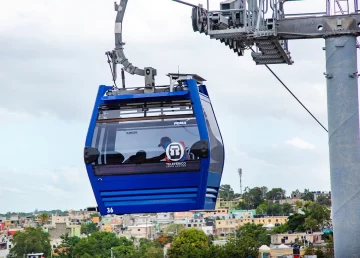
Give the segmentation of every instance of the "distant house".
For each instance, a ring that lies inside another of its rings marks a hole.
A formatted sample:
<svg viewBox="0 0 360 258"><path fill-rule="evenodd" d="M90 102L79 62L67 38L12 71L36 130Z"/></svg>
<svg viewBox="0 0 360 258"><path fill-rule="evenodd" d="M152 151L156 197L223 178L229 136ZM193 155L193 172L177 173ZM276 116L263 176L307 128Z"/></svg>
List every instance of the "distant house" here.
<svg viewBox="0 0 360 258"><path fill-rule="evenodd" d="M56 223L54 227L54 225L46 225L43 227L44 231L49 233L50 237L51 240L60 239L61 237L61 235L69 234L69 236L75 236L80 237L81 233L81 226L77 225L68 225L64 222L62 223Z"/></svg>
<svg viewBox="0 0 360 258"><path fill-rule="evenodd" d="M290 244L295 242L296 241L306 241L312 243L321 244L319 243L324 243L324 240L322 238L323 232L314 232L310 233L302 232L300 233L291 233L271 235L271 243L275 245L286 244Z"/></svg>

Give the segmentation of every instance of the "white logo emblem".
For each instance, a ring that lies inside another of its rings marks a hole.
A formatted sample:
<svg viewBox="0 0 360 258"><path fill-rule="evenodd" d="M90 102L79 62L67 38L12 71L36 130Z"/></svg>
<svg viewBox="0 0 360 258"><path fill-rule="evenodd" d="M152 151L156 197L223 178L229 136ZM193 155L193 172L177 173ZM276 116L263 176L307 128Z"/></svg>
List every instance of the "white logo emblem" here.
<svg viewBox="0 0 360 258"><path fill-rule="evenodd" d="M166 149L166 155L169 160L176 162L182 159L185 153L185 151L183 145L179 143L175 142L173 142L168 145Z"/></svg>

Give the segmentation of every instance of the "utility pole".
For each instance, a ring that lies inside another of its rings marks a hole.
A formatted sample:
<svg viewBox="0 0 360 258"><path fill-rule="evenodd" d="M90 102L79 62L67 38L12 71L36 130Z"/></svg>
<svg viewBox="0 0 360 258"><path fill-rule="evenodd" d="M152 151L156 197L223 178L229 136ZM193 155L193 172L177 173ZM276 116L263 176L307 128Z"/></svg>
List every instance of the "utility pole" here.
<svg viewBox="0 0 360 258"><path fill-rule="evenodd" d="M178 0L172 0L192 7L192 26L194 31L202 33L225 44L239 56L243 56L246 48L250 48L252 57L257 65L280 64L292 65L294 62L290 54L288 41L293 40L321 38L325 39L326 72L324 73L327 84L328 130L333 223L335 257L356 257L360 252L358 241L360 237L360 196L358 192L360 181L360 154L358 86L357 56L356 49L358 45L356 39L360 34L360 16L358 8L358 0L354 0L350 5L348 0L324 0L326 11L318 13L304 13L286 14L284 10L284 4L294 0L230 0L220 3L220 10L212 11L204 8ZM253 46L257 47L253 51Z"/></svg>

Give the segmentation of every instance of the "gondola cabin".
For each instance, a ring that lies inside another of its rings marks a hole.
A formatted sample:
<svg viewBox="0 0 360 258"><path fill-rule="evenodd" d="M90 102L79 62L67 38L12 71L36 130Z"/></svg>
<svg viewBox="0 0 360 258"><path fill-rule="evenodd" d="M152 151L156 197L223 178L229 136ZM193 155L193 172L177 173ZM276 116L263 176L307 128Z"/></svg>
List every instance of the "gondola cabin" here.
<svg viewBox="0 0 360 258"><path fill-rule="evenodd" d="M127 88L119 89L107 86L100 86L98 92L86 140L84 152L84 159L87 171L101 215L114 214L148 213L214 209L219 189L224 163L224 148L222 138L206 87L202 85L203 79L196 75L170 74L170 86L155 87L153 92L147 94L145 88ZM177 77L177 83L173 84L174 77Z"/></svg>

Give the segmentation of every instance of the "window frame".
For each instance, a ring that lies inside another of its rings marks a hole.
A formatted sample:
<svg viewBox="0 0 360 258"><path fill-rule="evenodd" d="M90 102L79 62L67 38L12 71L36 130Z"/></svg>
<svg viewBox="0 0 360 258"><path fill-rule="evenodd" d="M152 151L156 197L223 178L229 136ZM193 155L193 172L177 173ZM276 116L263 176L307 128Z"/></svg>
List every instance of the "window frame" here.
<svg viewBox="0 0 360 258"><path fill-rule="evenodd" d="M168 162L163 162L165 161L138 164L130 163L121 163L114 165L110 164L106 164L105 157L107 151L107 140L109 136L109 128L100 126L101 124L125 122L147 121L156 120L162 121L183 118L194 118L196 122L197 128L200 136L199 129L197 123L191 100L182 101L152 102L130 103L111 105L106 105L104 104L99 107L98 117L97 118L92 141L92 147L98 149L101 154L93 166L93 171L96 176L116 176L125 175L148 174L173 173L180 172L200 172L201 168L201 159L193 160L189 160L185 161L188 167L177 167L165 169L161 168L160 167L165 167ZM177 113L182 112L188 114L162 115L157 115L148 116L145 110L139 112L139 106L145 103L151 103L151 108L157 109L155 103L160 103L161 105L158 109L163 107L170 108L174 107L178 108ZM108 118L100 117L100 112L104 110L121 110L121 107L126 107L123 109L128 111L135 107L137 114L144 114L144 116L136 116L113 118L114 117ZM101 172L107 167L113 169L113 172ZM118 172L114 172L116 166L119 170ZM149 165L150 163L152 168L146 169ZM118 130L115 130L115 135L116 133Z"/></svg>

